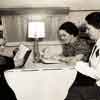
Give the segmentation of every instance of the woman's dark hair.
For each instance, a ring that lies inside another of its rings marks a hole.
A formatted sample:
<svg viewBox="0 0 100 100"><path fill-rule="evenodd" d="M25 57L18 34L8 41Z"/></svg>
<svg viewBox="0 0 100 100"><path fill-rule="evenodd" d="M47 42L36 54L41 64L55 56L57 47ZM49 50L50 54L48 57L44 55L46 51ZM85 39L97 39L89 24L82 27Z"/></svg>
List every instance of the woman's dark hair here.
<svg viewBox="0 0 100 100"><path fill-rule="evenodd" d="M71 22L64 22L59 28L59 30L63 30L72 35L77 36L79 33L79 31L75 24Z"/></svg>
<svg viewBox="0 0 100 100"><path fill-rule="evenodd" d="M89 14L85 17L85 19L87 22L89 24L98 29L100 29L100 12L93 12Z"/></svg>

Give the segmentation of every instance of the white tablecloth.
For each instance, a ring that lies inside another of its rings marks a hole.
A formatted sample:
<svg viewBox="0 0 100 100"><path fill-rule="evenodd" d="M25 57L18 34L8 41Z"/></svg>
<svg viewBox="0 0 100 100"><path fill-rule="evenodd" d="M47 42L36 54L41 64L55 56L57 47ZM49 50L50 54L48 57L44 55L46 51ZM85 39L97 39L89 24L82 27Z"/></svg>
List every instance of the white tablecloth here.
<svg viewBox="0 0 100 100"><path fill-rule="evenodd" d="M14 91L18 99L19 100L64 100L64 99L67 94L69 88L72 84L76 76L76 71L73 69L69 69L71 68L66 65L62 64L57 65L57 64L46 65L42 64L39 64L34 66L33 65L34 69L24 69L26 70L20 69L16 69L5 72L5 76L7 80L7 81L10 86ZM54 71L53 69L54 67Z"/></svg>

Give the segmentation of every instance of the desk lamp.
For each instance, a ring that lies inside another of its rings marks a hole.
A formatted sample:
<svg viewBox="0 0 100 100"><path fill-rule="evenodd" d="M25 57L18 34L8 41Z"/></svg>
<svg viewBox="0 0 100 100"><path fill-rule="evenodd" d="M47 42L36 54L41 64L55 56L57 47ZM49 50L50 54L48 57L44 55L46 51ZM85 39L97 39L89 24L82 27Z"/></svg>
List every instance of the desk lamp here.
<svg viewBox="0 0 100 100"><path fill-rule="evenodd" d="M40 55L39 48L39 44L38 43L40 38L44 38L45 36L45 23L42 21L31 21L33 22L29 22L28 27L28 36L29 38L33 38L34 40L33 51L34 63L36 63L40 61Z"/></svg>

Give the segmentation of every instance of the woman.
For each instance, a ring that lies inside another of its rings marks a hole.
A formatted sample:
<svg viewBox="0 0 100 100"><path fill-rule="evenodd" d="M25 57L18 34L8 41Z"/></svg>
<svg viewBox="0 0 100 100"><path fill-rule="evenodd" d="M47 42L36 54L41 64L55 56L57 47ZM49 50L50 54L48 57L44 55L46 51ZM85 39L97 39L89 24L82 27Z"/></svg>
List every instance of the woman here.
<svg viewBox="0 0 100 100"><path fill-rule="evenodd" d="M86 63L80 62L77 64L76 65L77 75L75 80L71 87L69 89L68 94L65 99L66 100L100 100L100 89L96 84L96 80L99 80L100 78L100 77L96 75L96 70L95 72L91 66L90 65L91 69L90 67L89 69L89 64L92 65L89 63L90 64ZM98 17L100 17L100 15L97 13L92 13L88 15L87 15L85 19L87 23L88 31L91 38L91 39L98 40L99 36L98 35L100 34L98 28L100 28L98 25L100 24L100 21ZM81 46L83 46L82 49L88 51L89 54L91 50L91 48L89 45L90 51L86 50L88 49L84 49L87 48L88 46L86 47L86 46L82 44ZM83 56L83 61L87 61L88 61L89 56L86 56L85 57L87 57L86 60L84 60L84 57L85 56ZM86 55L89 55L86 52L83 52L81 53L84 55L86 53ZM91 22L90 20L91 18ZM95 36L94 34L95 32ZM80 68L81 67L83 68Z"/></svg>
<svg viewBox="0 0 100 100"><path fill-rule="evenodd" d="M87 62L91 52L92 48L94 44L94 40L93 42L92 40L88 38L89 39L85 38L80 38L79 35L79 30L74 23L70 22L67 22L63 23L60 27L58 31L58 37L59 39L62 43L63 51L62 55L64 56L62 60L62 57L60 60L64 61L70 64L73 63L74 65L77 61L82 60Z"/></svg>

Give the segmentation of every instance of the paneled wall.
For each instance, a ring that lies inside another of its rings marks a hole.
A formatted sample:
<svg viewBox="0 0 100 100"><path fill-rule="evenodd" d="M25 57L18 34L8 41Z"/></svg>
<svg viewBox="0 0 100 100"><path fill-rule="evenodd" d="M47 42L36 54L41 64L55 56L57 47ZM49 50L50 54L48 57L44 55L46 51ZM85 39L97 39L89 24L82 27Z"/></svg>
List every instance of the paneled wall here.
<svg viewBox="0 0 100 100"><path fill-rule="evenodd" d="M42 16L26 15L14 15L12 16L4 16L5 22L5 27L7 35L7 39L9 42L24 41L28 40L27 37L28 39L27 35L28 37L28 22L33 21L40 20L42 19L45 23L46 31L45 29L46 33L46 37L45 40L51 40L49 41L53 40L57 40L57 31L61 23L63 23L66 17L66 15L58 15ZM36 18L39 17L41 18Z"/></svg>
<svg viewBox="0 0 100 100"><path fill-rule="evenodd" d="M70 12L68 13L70 14L62 14L46 15L37 15L31 14L15 15L10 15L2 16L5 27L5 31L7 36L7 40L10 42L15 42L19 41L20 42L30 40L27 38L28 32L28 22L30 21L39 20L43 20L45 22L46 28L46 36L44 40L49 41L54 41L58 39L57 34L58 29L61 24L66 21L73 21L78 27L83 21L84 23L84 17L89 13L93 11L72 11Z"/></svg>

